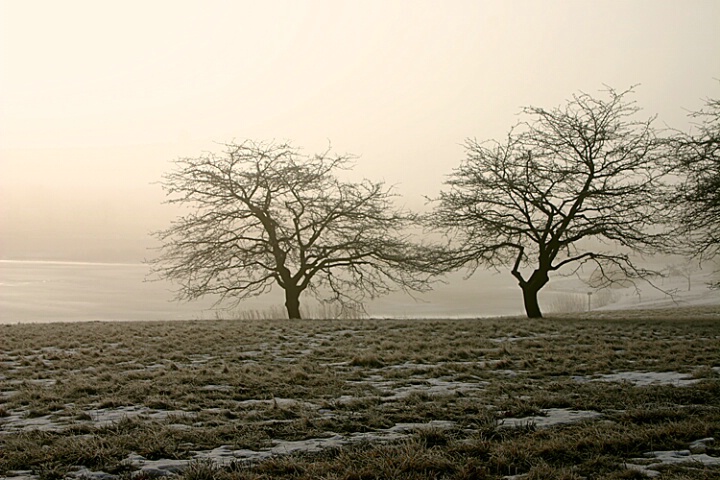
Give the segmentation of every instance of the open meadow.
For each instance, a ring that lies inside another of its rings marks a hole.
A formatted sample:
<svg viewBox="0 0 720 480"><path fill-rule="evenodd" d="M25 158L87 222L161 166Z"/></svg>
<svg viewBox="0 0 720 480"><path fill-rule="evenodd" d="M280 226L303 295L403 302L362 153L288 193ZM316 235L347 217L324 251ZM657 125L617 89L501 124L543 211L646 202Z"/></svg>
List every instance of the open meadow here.
<svg viewBox="0 0 720 480"><path fill-rule="evenodd" d="M112 479L145 479L167 474L186 479L378 479L382 478L515 479L720 479L720 306L657 310L611 311L566 315L540 320L513 318L433 320L216 320L161 322L100 322L0 325L0 478L45 480L65 478Z"/></svg>

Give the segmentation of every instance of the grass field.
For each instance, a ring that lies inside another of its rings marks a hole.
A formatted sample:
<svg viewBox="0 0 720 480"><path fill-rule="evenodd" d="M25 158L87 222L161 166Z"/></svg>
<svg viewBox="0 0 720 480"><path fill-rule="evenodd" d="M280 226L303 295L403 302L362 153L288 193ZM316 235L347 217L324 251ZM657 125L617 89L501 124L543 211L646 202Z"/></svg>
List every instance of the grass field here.
<svg viewBox="0 0 720 480"><path fill-rule="evenodd" d="M77 323L0 325L0 478L57 479L61 478L144 479L167 474L186 479L252 479L289 478L326 479L437 478L460 479L640 479L720 479L720 307L697 308L576 314L537 321L518 318L467 320L227 320L143 323Z"/></svg>

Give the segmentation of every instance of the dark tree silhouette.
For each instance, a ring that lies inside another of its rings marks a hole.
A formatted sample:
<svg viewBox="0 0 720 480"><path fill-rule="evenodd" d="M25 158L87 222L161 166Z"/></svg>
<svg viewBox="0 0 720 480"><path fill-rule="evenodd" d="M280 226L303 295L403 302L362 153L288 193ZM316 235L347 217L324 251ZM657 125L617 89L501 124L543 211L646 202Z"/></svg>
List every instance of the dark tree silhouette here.
<svg viewBox="0 0 720 480"><path fill-rule="evenodd" d="M155 234L162 244L160 256L151 262L155 274L180 284L179 299L193 299L209 294L240 300L267 292L275 284L284 290L288 318L300 318L300 295L308 289L319 299L357 307L365 297L385 294L397 287L414 291L429 289L429 281L411 266L416 247L403 232L415 221L413 214L394 207L392 189L368 180L357 183L340 181L334 173L349 168L350 157L326 153L309 156L286 144L247 141L239 144L229 144L222 155L207 154L196 158L183 158L176 161L176 169L164 177L163 185L170 203L190 206L190 212L180 217L167 229Z"/></svg>
<svg viewBox="0 0 720 480"><path fill-rule="evenodd" d="M595 263L601 272L612 270L630 278L644 277L652 273L633 262L631 252L657 249L665 242L660 228L662 204L655 200L665 187L662 181L663 171L658 167L661 147L655 136L651 119L640 121L633 119L639 108L625 100L632 89L622 92L607 90L607 99L601 100L584 93L576 95L563 107L550 110L528 106L522 112L531 118L511 130L505 142L479 143L473 139L466 142L467 157L449 178L429 221L435 227L448 231L454 243L442 260L446 271L468 266L473 273L480 265L509 268L521 287L527 317L542 317L537 294L549 281L551 273L568 266L571 273L587 262ZM617 281L617 274L605 277L607 283Z"/></svg>
<svg viewBox="0 0 720 480"><path fill-rule="evenodd" d="M687 240L691 254L703 260L717 258L720 251L720 99L708 99L704 109L690 114L695 124L695 130L689 133L680 133L670 140L677 168L683 179L682 183L678 186L678 194L675 198L676 214L681 238ZM720 281L714 285L720 287Z"/></svg>

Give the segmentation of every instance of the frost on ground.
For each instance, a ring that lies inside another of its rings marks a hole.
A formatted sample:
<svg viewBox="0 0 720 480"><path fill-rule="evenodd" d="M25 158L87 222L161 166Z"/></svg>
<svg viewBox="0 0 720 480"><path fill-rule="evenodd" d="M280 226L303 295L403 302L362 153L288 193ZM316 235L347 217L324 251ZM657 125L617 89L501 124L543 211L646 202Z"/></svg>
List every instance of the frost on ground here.
<svg viewBox="0 0 720 480"><path fill-rule="evenodd" d="M169 459L149 460L137 454L130 455L125 461L128 465L133 466L136 470L152 478L171 476L182 472L194 461L208 461L217 466L228 465L237 462L247 462L260 461L274 456L317 452L323 449L343 446L361 442L387 442L396 441L410 436L415 432L428 429L443 430L454 428L455 423L448 421L431 421L426 423L401 423L387 429L381 429L373 432L355 433L347 436L329 433L327 437L306 439L297 441L273 440L271 448L255 450L245 449L233 449L225 444L211 450L195 452L192 459L183 460ZM105 472L93 471L84 468L68 473L68 478L100 480L109 480L118 478ZM3 478L7 480L36 480L39 478L30 472L22 471Z"/></svg>
<svg viewBox="0 0 720 480"><path fill-rule="evenodd" d="M661 385L688 386L701 381L692 377L692 375L675 372L634 372L620 372L609 374L602 374L589 377L585 376L577 376L573 377L575 381L582 382L594 381L615 382L627 382L639 386Z"/></svg>
<svg viewBox="0 0 720 480"><path fill-rule="evenodd" d="M387 429L382 429L371 432L357 432L350 435L343 435L328 433L327 437L317 438L295 441L273 440L273 447L259 450L239 449L232 449L228 446L224 445L209 451L197 452L194 459L211 460L217 464L222 465L238 461L251 461L260 460L274 456L298 453L307 453L316 452L326 448L339 447L360 442L386 442L399 440L409 436L414 432L429 429L447 430L454 427L456 423L448 421L432 421L425 423L401 423ZM148 462L142 462L137 465L144 469L148 465L156 465Z"/></svg>
<svg viewBox="0 0 720 480"><path fill-rule="evenodd" d="M70 424L87 424L96 427L110 426L123 420L141 417L150 420L160 421L172 416L193 416L193 413L177 410L159 410L138 406L127 406L115 408L93 409L83 411L71 418L65 416L45 415L37 417L28 417L26 411L13 412L0 419L1 430L0 435L21 431L37 430L51 432L62 432ZM78 415L83 419L77 419ZM66 404L66 408L71 406Z"/></svg>
<svg viewBox="0 0 720 480"><path fill-rule="evenodd" d="M670 451L655 451L646 453L644 458L638 458L630 460L626 465L627 468L639 471L651 478L661 475L660 468L669 465L675 465L682 464L699 467L710 466L720 466L720 458L711 456L704 453L698 453L698 451L703 451L711 444L715 442L714 438L706 438L694 442L690 445L690 449L686 450Z"/></svg>
<svg viewBox="0 0 720 480"><path fill-rule="evenodd" d="M430 458L439 467L432 475L449 478L476 464L494 478L514 473L550 479L570 470L592 479L593 458L604 454L610 471L626 462L651 473L664 462L701 462L716 470L718 449L707 438L718 437L720 390L720 308L710 320L694 316L689 321L629 319L603 311L602 319L490 320L386 320L275 322L240 322L218 321L139 325L127 324L63 325L62 335L49 325L44 337L20 326L4 327L0 339L0 423L0 475L22 478L80 478L110 480L109 472L152 476L192 474L194 466L213 468L233 464L251 475L287 462L336 471L338 461L387 460L388 464ZM572 449L575 441L582 446L574 458L549 457L548 444ZM604 448L608 441L617 446L608 456ZM690 445L676 440L706 438Z"/></svg>
<svg viewBox="0 0 720 480"><path fill-rule="evenodd" d="M542 410L542 415L519 418L506 418L501 421L501 425L505 427L521 427L530 425L540 428L545 428L557 425L569 424L587 420L597 419L603 416L601 413L593 411L581 411L568 409L553 408Z"/></svg>
<svg viewBox="0 0 720 480"><path fill-rule="evenodd" d="M432 396L446 396L460 393L464 394L479 391L488 383L483 381L471 382L464 382L447 379L416 377L412 377L408 380L414 383L410 385L402 385L398 382L381 380L364 380L351 383L362 385L369 385L379 390L382 395L382 400L386 402L402 400L414 394L422 394Z"/></svg>

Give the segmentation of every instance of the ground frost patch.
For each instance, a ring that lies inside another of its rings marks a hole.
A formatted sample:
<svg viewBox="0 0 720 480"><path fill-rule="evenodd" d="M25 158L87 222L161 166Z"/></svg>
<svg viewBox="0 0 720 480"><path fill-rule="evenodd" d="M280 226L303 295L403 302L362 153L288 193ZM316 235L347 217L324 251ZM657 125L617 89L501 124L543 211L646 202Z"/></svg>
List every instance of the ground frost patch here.
<svg viewBox="0 0 720 480"><path fill-rule="evenodd" d="M692 375L675 372L634 372L620 372L608 374L602 374L590 377L579 376L573 378L579 382L595 381L602 382L626 382L638 386L662 385L685 386L693 385L701 380L692 377Z"/></svg>
<svg viewBox="0 0 720 480"><path fill-rule="evenodd" d="M595 411L582 411L567 409L560 409L555 408L551 409L545 409L541 411L541 415L532 416L521 418L505 418L500 421L501 426L508 427L519 427L532 426L540 428L545 428L560 425L564 425L589 420L595 420L603 417L603 414Z"/></svg>
<svg viewBox="0 0 720 480"><path fill-rule="evenodd" d="M689 450L654 451L645 453L644 458L639 458L631 459L625 464L627 468L638 471L652 478L660 476L664 467L675 465L686 465L690 470L707 467L720 467L720 457L716 456L711 456L705 453L698 453L696 449L707 450L707 444L715 444L715 439L711 437L693 442Z"/></svg>
<svg viewBox="0 0 720 480"><path fill-rule="evenodd" d="M194 413L180 410L157 410L139 406L130 406L117 408L93 409L78 411L71 406L67 406L72 413L65 413L59 410L56 414L33 417L28 417L28 411L13 412L0 419L0 434L37 430L49 432L61 432L72 426L87 425L96 428L108 427L123 421L140 417L149 421L161 421L171 418L192 418Z"/></svg>

